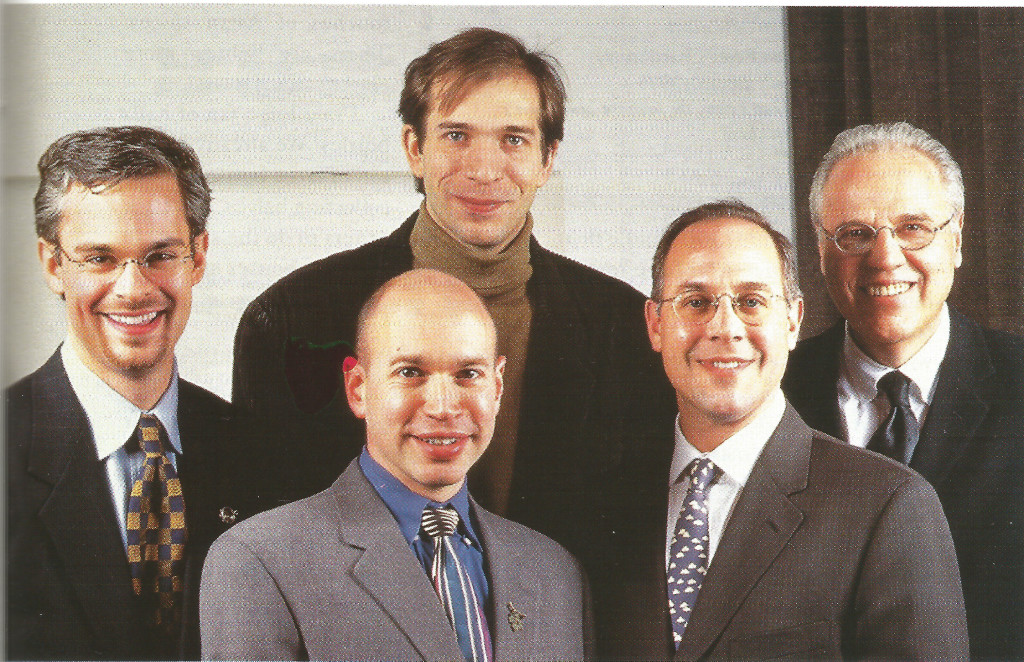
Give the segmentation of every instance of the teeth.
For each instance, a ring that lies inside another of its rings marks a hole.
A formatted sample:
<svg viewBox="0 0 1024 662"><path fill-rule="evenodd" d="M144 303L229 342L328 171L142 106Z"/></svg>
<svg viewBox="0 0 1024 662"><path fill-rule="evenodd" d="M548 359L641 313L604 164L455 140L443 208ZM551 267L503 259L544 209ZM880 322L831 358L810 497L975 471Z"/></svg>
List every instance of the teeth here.
<svg viewBox="0 0 1024 662"><path fill-rule="evenodd" d="M421 438L429 444L437 446L445 446L453 444L459 439L451 436L451 438Z"/></svg>
<svg viewBox="0 0 1024 662"><path fill-rule="evenodd" d="M144 325L149 323L155 319L158 313L156 311L141 315L123 315L109 314L108 316L113 320L119 323L129 325Z"/></svg>
<svg viewBox="0 0 1024 662"><path fill-rule="evenodd" d="M871 296L893 296L904 293L912 287L910 283L903 282L880 286L870 286L866 288Z"/></svg>
<svg viewBox="0 0 1024 662"><path fill-rule="evenodd" d="M730 369L737 368L741 365L741 361L715 361L711 363L715 368Z"/></svg>

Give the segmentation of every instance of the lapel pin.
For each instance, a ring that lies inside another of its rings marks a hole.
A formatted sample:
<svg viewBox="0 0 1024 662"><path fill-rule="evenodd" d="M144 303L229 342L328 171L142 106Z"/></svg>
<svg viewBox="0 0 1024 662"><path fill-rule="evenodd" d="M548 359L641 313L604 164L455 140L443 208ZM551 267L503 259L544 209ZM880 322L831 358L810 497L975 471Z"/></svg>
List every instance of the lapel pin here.
<svg viewBox="0 0 1024 662"><path fill-rule="evenodd" d="M513 632L520 632L523 628L523 622L525 618L525 615L517 610L511 602L507 602L508 620L510 627Z"/></svg>
<svg viewBox="0 0 1024 662"><path fill-rule="evenodd" d="M223 524L231 525L235 523L238 516L238 511L235 509L224 505L218 512L219 518Z"/></svg>

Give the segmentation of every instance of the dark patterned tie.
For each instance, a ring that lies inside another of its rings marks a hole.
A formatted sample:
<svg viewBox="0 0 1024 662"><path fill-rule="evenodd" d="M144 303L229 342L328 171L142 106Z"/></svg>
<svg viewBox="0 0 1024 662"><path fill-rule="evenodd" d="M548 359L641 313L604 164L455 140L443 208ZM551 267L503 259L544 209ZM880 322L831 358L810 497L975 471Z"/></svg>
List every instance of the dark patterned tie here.
<svg viewBox="0 0 1024 662"><path fill-rule="evenodd" d="M718 472L715 466L708 458L699 458L692 461L687 468L690 482L671 542L667 575L668 604L675 646L678 649L695 604L704 577L708 569L709 537L707 490Z"/></svg>
<svg viewBox="0 0 1024 662"><path fill-rule="evenodd" d="M919 434L919 426L911 408L909 398L910 380L899 371L892 371L883 376L878 383L878 391L888 399L891 409L888 417L873 435L867 446L868 449L885 455L902 463L909 462L908 452L916 446Z"/></svg>
<svg viewBox="0 0 1024 662"><path fill-rule="evenodd" d="M444 608L450 623L457 634L458 642L468 662L488 662L491 658L490 639L485 617L469 576L456 555L451 541L458 525L460 515L450 506L443 509L428 507L424 509L421 518L421 529L433 539L434 553L430 571L430 578Z"/></svg>
<svg viewBox="0 0 1024 662"><path fill-rule="evenodd" d="M135 440L146 455L141 477L133 483L127 510L127 549L133 589L152 609L151 623L166 636L174 637L180 624L186 535L184 503L180 481L168 455L168 444L165 431L155 416L142 414L137 428Z"/></svg>

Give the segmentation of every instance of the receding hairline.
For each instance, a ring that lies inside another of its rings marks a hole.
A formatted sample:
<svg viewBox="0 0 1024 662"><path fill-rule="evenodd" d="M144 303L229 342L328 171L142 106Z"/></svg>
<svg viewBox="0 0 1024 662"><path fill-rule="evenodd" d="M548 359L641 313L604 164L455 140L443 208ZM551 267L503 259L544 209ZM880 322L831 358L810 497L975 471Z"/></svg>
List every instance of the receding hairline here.
<svg viewBox="0 0 1024 662"><path fill-rule="evenodd" d="M776 240L770 231L759 223L751 219L728 214L704 218L696 221L683 228L675 237L670 245L666 258L670 255L676 244L687 231L705 224L715 224L724 225L728 223L741 223L758 229L767 241L776 260L779 272L779 282L783 287L784 295L786 288L786 267L783 257L780 253ZM801 292L792 293L792 299L799 299L803 297ZM666 296L663 291L660 296Z"/></svg>

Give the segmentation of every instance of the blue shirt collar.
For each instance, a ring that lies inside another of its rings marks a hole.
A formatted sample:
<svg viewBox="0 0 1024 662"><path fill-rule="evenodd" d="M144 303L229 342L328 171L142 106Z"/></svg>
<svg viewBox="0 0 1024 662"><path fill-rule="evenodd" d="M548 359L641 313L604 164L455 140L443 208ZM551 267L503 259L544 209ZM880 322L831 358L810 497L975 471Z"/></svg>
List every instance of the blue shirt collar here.
<svg viewBox="0 0 1024 662"><path fill-rule="evenodd" d="M482 548L472 523L467 487L465 483L451 500L445 503L434 502L412 491L391 474L372 458L365 445L359 458L359 465L364 475L384 502L395 518L405 539L411 544L418 534L423 510L428 506L442 507L451 504L460 516L462 532L469 537L477 548Z"/></svg>

